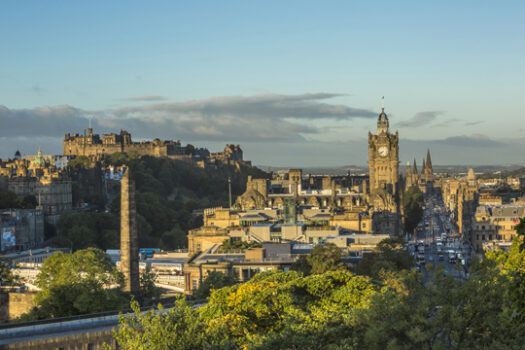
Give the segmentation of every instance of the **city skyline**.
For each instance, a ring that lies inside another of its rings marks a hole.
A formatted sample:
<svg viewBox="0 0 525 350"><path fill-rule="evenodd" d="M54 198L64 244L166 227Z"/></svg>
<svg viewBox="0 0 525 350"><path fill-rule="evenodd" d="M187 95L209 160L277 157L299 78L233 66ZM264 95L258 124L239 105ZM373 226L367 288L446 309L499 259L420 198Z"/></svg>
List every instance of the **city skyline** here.
<svg viewBox="0 0 525 350"><path fill-rule="evenodd" d="M26 154L34 154L40 144L45 153L60 153L62 136L68 132L82 132L91 119L97 133L130 131L135 139L177 139L214 150L222 149L225 143L240 143L247 158L258 164L278 166L313 166L366 165L367 133L374 130L383 94L392 129L400 132L400 161L422 159L430 147L435 164L523 164L521 150L525 145L521 123L523 110L520 95L523 90L524 57L523 30L519 20L525 6L517 1L491 5L472 2L428 4L409 2L390 4L303 3L225 4L202 3L182 4L159 3L149 8L134 2L125 4L47 4L10 2L1 15L1 37L7 50L0 58L0 145L2 158L12 157L17 148Z"/></svg>

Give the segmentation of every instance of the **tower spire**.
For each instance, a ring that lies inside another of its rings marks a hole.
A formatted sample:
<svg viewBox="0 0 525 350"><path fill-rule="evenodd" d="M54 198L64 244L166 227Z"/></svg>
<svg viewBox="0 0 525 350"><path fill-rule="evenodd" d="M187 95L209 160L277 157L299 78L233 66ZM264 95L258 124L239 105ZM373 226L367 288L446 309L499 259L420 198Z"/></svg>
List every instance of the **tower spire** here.
<svg viewBox="0 0 525 350"><path fill-rule="evenodd" d="M384 104L384 96L382 96L381 106L383 113L384 111L384 107L385 109Z"/></svg>
<svg viewBox="0 0 525 350"><path fill-rule="evenodd" d="M418 174L417 166L416 164L416 160L414 157L413 168L413 174L417 176Z"/></svg>
<svg viewBox="0 0 525 350"><path fill-rule="evenodd" d="M429 172L432 173L432 164L431 160L430 151L431 150L427 149L427 155L426 162L426 166Z"/></svg>

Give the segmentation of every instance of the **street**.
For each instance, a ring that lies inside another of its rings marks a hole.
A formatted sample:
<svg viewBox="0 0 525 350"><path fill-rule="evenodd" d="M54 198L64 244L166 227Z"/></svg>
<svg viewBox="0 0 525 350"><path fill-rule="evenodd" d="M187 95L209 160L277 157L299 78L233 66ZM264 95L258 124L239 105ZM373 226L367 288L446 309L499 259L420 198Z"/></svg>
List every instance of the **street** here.
<svg viewBox="0 0 525 350"><path fill-rule="evenodd" d="M425 197L424 212L422 220L416 230L414 239L409 242L409 250L416 260L419 271L424 274L427 279L430 276L426 267L428 264L439 265L443 265L446 273L458 278L468 279L468 267L470 263L471 255L471 250L468 242L463 242L459 234L452 223L450 217L446 212L440 196L434 195Z"/></svg>

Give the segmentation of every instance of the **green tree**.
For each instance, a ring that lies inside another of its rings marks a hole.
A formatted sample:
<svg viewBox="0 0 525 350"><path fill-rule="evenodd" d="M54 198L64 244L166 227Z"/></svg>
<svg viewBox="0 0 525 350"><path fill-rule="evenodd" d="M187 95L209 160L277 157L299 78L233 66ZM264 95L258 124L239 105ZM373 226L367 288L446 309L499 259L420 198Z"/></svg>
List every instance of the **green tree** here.
<svg viewBox="0 0 525 350"><path fill-rule="evenodd" d="M412 233L422 219L424 211L423 212L422 206L424 197L422 193L417 186L412 186L407 189L404 194L403 199L403 204L405 220L405 231L411 233Z"/></svg>
<svg viewBox="0 0 525 350"><path fill-rule="evenodd" d="M519 242L519 249L521 250L525 250L525 218L520 218L520 222L519 223L515 228L518 236Z"/></svg>
<svg viewBox="0 0 525 350"><path fill-rule="evenodd" d="M217 271L210 271L205 279L200 284L197 290L193 292L193 296L198 299L203 299L208 298L213 290L222 288L228 286L234 285L237 281L235 277L231 275L222 273Z"/></svg>
<svg viewBox="0 0 525 350"><path fill-rule="evenodd" d="M143 313L141 311L138 303L134 301L131 305L134 312L134 316L127 316L123 315L119 316L119 325L118 330L112 332L121 349L149 350L180 349L194 350L206 348L206 325L199 316L199 311L187 304L184 298L179 298L169 310L164 310L160 304L158 311L151 309Z"/></svg>
<svg viewBox="0 0 525 350"><path fill-rule="evenodd" d="M154 272L152 272L150 268L145 268L147 269L140 274L140 293L141 297L146 298L157 299L160 297L161 291L155 284L156 276Z"/></svg>
<svg viewBox="0 0 525 350"><path fill-rule="evenodd" d="M310 265L312 274L321 274L328 271L344 270L345 266L341 259L341 250L334 243L328 243L324 245L317 245L313 248L311 252L306 258L307 263Z"/></svg>
<svg viewBox="0 0 525 350"><path fill-rule="evenodd" d="M8 191L0 191L0 209L18 208L22 208L22 201L17 197L15 193Z"/></svg>
<svg viewBox="0 0 525 350"><path fill-rule="evenodd" d="M81 169L85 169L89 168L90 164L90 161L88 157L84 156L78 156L68 162L67 167L71 170L75 171L79 171Z"/></svg>
<svg viewBox="0 0 525 350"><path fill-rule="evenodd" d="M35 298L36 306L26 315L21 318L25 320L34 319L41 319L120 309L128 305L128 298L118 290L124 277L110 261L108 256L102 251L94 248L83 249L72 254L68 253L57 252L45 260L36 281L37 286L41 289Z"/></svg>
<svg viewBox="0 0 525 350"><path fill-rule="evenodd" d="M191 144L187 144L185 148L185 154L192 155L196 154L195 153L195 147Z"/></svg>
<svg viewBox="0 0 525 350"><path fill-rule="evenodd" d="M410 269L413 265L413 259L407 251L403 250L403 241L399 236L385 239L378 243L376 251L364 254L356 269L357 273L369 276L376 279L391 278L391 273L398 273L404 270Z"/></svg>
<svg viewBox="0 0 525 350"><path fill-rule="evenodd" d="M35 209L38 204L36 197L33 195L27 195L22 199L21 204L24 209Z"/></svg>
<svg viewBox="0 0 525 350"><path fill-rule="evenodd" d="M11 267L11 261L3 258L1 254L0 255L0 285L7 284L12 284L18 281L17 277L16 276L12 274Z"/></svg>

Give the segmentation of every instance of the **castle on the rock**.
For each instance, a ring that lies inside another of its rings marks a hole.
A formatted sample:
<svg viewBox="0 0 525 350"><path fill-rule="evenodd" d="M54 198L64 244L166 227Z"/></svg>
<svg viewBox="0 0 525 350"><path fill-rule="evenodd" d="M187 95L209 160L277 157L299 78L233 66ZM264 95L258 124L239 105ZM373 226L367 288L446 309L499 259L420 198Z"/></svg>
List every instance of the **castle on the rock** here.
<svg viewBox="0 0 525 350"><path fill-rule="evenodd" d="M136 142L132 141L131 134L125 130L121 130L119 134L113 133L100 135L93 133L92 127L84 130L84 135L66 133L63 142L63 155L68 157L75 156L82 156L98 158L116 153L134 153L140 156L167 157L173 159L190 160L195 161L197 165L203 168L212 165L229 164L234 166L236 162L250 164L250 161L243 161L243 152L239 145L227 144L223 152L210 153L206 148L192 148L191 150L182 145L181 141L155 139L152 141L144 141Z"/></svg>

